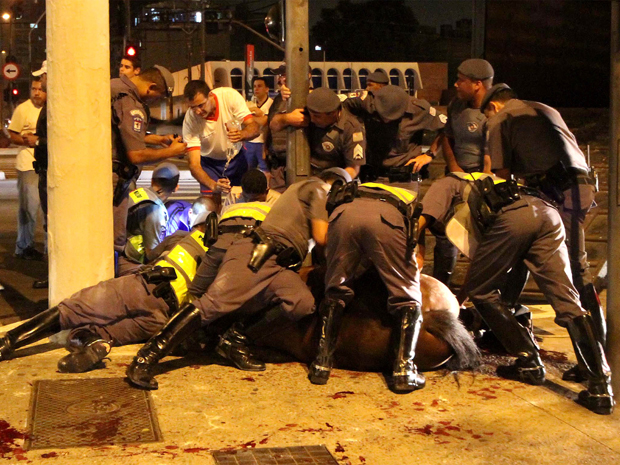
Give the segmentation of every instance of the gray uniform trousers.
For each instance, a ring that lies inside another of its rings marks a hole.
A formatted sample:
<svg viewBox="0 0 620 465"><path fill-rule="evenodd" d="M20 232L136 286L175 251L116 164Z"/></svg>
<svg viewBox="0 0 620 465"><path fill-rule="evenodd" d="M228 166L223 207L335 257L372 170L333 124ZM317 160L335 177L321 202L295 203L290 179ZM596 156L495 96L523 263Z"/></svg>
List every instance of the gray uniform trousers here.
<svg viewBox="0 0 620 465"><path fill-rule="evenodd" d="M255 312L274 305L280 305L288 317L295 320L314 312L314 299L309 289L297 273L277 265L275 256L270 257L256 274L247 267L254 245L251 238L246 238L232 244L226 253L216 277L206 293L191 303L201 310L202 325L210 323L221 317L242 307Z"/></svg>
<svg viewBox="0 0 620 465"><path fill-rule="evenodd" d="M158 332L168 320L169 307L162 298L157 298L152 295L155 285L146 283L141 275L131 275L105 281L95 285L81 290L59 304L61 329L76 329L85 326L107 340L111 340L114 345L121 345L135 343L146 340Z"/></svg>
<svg viewBox="0 0 620 465"><path fill-rule="evenodd" d="M375 266L388 291L388 312L393 313L402 307L421 303L421 294L419 280L419 272L415 260L406 261L406 233L403 215L394 206L378 200L357 197L353 202L342 205L336 208L330 217L326 250L327 260L327 267L325 279L327 297L341 300L346 305L353 299L354 293L351 287L352 281L370 266Z"/></svg>
<svg viewBox="0 0 620 465"><path fill-rule="evenodd" d="M473 302L499 303L501 297L498 288L502 286L507 272L522 260L529 269L538 285L556 313L555 323L565 328L570 320L585 313L581 306L578 294L571 280L568 252L565 242L565 235L560 216L557 210L539 198L522 195L522 199L504 208L500 213L492 226L483 237L471 262L468 286L469 295Z"/></svg>

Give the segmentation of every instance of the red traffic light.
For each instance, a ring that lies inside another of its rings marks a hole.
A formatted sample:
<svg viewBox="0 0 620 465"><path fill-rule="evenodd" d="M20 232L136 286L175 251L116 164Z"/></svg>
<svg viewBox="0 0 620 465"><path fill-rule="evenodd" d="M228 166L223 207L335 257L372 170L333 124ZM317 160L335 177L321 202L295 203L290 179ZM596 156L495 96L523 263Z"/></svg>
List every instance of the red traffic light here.
<svg viewBox="0 0 620 465"><path fill-rule="evenodd" d="M137 52L136 48L133 46L128 46L126 49L126 55L132 57L136 56Z"/></svg>
<svg viewBox="0 0 620 465"><path fill-rule="evenodd" d="M15 96L19 95L19 90L17 88L13 88L15 89L12 89L12 94Z"/></svg>

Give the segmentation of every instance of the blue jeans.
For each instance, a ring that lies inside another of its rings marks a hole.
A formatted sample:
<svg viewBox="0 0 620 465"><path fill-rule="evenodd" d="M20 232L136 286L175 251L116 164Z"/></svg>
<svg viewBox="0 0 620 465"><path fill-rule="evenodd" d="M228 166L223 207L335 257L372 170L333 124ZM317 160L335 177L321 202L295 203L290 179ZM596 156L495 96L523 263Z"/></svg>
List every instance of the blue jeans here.
<svg viewBox="0 0 620 465"><path fill-rule="evenodd" d="M262 172L269 172L269 168L267 167L266 160L263 159L263 148L264 144L260 143L246 142L242 151L244 153L249 169L253 169L258 167Z"/></svg>
<svg viewBox="0 0 620 465"><path fill-rule="evenodd" d="M34 238L37 214L40 204L38 185L38 176L34 170L22 171L17 170L18 176L17 184L19 196L18 223L18 232L15 253L20 255L26 249L34 246Z"/></svg>

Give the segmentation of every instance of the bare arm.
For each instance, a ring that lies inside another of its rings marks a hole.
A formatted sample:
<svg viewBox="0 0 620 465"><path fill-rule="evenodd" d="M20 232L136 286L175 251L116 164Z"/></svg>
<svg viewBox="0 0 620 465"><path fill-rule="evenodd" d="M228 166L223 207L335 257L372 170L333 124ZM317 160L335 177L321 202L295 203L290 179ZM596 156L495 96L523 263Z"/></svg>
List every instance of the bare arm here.
<svg viewBox="0 0 620 465"><path fill-rule="evenodd" d="M195 179L200 183L210 188L211 190L215 190L216 184L216 180L213 180L204 170L201 165L201 156L199 150L190 150L187 154L189 165L190 172Z"/></svg>
<svg viewBox="0 0 620 465"><path fill-rule="evenodd" d="M136 165L155 162L161 160L185 154L186 145L180 137L170 143L170 145L164 148L158 149L145 148L141 150L128 151L128 157L130 162Z"/></svg>
<svg viewBox="0 0 620 465"><path fill-rule="evenodd" d="M276 114L273 118L269 126L272 132L276 132L280 131L286 128L287 126L291 126L299 128L308 126L309 122L308 118L304 113L303 109L298 108L294 110L289 113Z"/></svg>
<svg viewBox="0 0 620 465"><path fill-rule="evenodd" d="M317 219L311 219L312 232L312 236L317 245L323 246L327 243L327 238L328 222L323 220Z"/></svg>
<svg viewBox="0 0 620 465"><path fill-rule="evenodd" d="M9 134L11 142L16 145L31 147L34 147L38 138L37 136L31 133L27 134L21 135L15 131L9 130Z"/></svg>
<svg viewBox="0 0 620 465"><path fill-rule="evenodd" d="M454 143L454 139L449 137L445 136L442 142L442 148L445 160L449 171L452 172L464 172L464 170L460 167L456 161L455 156L453 151Z"/></svg>
<svg viewBox="0 0 620 465"><path fill-rule="evenodd" d="M361 166L348 166L350 167L346 167L345 169L350 175L352 179L354 179L359 175L360 167Z"/></svg>
<svg viewBox="0 0 620 465"><path fill-rule="evenodd" d="M492 173L491 168L491 159L489 155L484 155L483 164L483 172L486 173L490 174Z"/></svg>

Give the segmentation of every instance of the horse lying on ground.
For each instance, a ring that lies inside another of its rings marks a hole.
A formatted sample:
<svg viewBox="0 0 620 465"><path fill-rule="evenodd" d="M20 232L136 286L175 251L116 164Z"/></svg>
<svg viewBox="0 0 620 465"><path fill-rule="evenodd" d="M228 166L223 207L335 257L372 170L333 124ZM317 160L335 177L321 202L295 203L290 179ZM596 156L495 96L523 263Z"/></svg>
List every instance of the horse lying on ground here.
<svg viewBox="0 0 620 465"><path fill-rule="evenodd" d="M355 298L345 311L336 346L334 367L359 371L385 371L390 370L394 355L392 338L396 336L393 317L386 312L387 291L375 270L370 270L357 280L354 286ZM454 295L443 283L427 275L421 275L423 323L417 345L415 362L420 370L430 370L444 367L450 370L460 370L477 366L479 362L479 351L471 336L459 320L459 305ZM296 322L279 318L274 321L272 327L267 331L262 330L260 334L247 333L260 351L260 356L267 362L276 360L259 348L277 349L302 362L309 363L316 357L320 328L320 318L316 312ZM319 304L324 287L322 276L315 270L309 273L307 281Z"/></svg>

